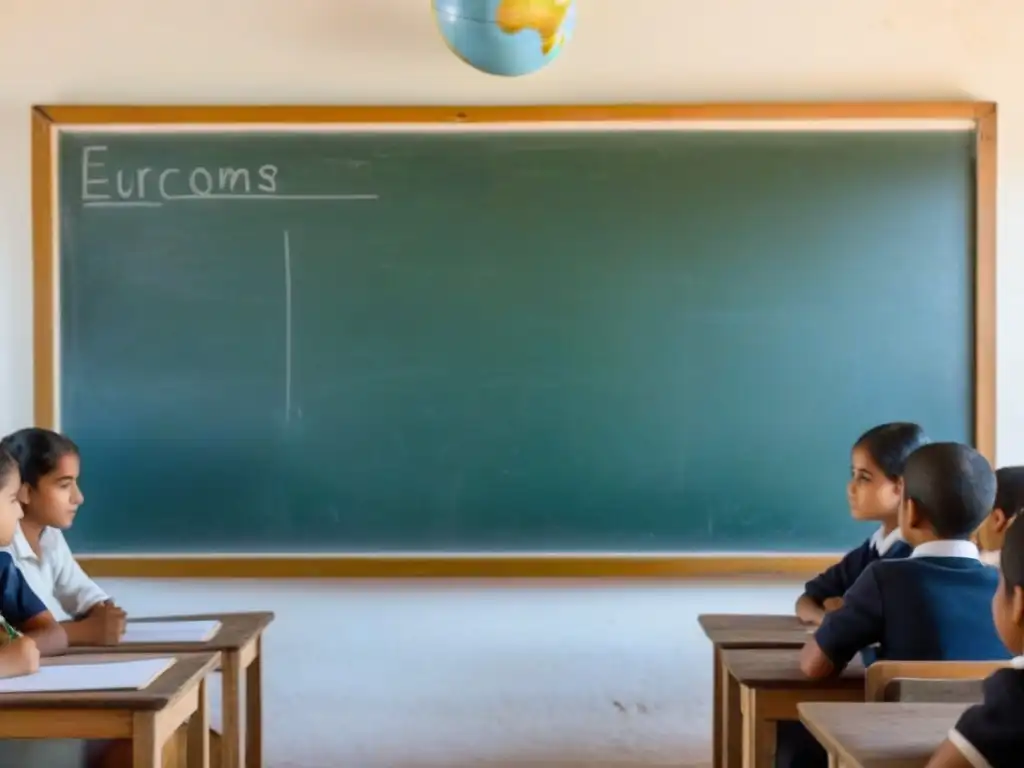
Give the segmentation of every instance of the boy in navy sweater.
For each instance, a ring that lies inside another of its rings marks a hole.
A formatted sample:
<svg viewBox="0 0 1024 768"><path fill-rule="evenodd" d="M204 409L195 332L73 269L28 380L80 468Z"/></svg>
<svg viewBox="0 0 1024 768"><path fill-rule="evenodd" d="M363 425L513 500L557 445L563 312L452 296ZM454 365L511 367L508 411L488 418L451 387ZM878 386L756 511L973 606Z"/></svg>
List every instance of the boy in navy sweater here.
<svg viewBox="0 0 1024 768"><path fill-rule="evenodd" d="M826 677L844 667L862 649L878 643L878 658L892 660L989 660L1009 658L993 625L990 604L998 583L998 572L981 564L977 547L969 539L991 510L996 494L996 477L988 462L971 447L954 443L934 443L918 449L907 459L899 524L906 541L915 548L907 559L879 561L870 565L847 592L843 607L828 615L812 639L803 647L801 669L812 678Z"/></svg>
<svg viewBox="0 0 1024 768"><path fill-rule="evenodd" d="M847 497L852 517L857 520L877 522L879 526L875 533L860 546L846 554L840 561L807 583L803 594L796 603L796 615L807 624L819 625L826 613L842 604L843 595L869 565L879 559L904 558L910 554L911 548L903 539L898 523L902 477L906 460L912 452L928 442L920 426L907 422L896 422L876 426L859 437L851 450L851 476L847 486Z"/></svg>
<svg viewBox="0 0 1024 768"><path fill-rule="evenodd" d="M996 493L996 478L989 463L971 447L955 443L936 443L923 446L908 458L904 472L899 521L905 540L915 548L910 558L872 562L848 591L842 606L829 614L801 652L801 669L811 678L822 678L841 671L861 650L877 644L877 658L892 660L997 660L1010 658L997 634L990 606L1000 578L996 570L981 563L978 549L969 539L991 509ZM778 765L803 767L827 765L827 758L821 746L797 723L779 729Z"/></svg>
<svg viewBox="0 0 1024 768"><path fill-rule="evenodd" d="M1024 635L1024 523L1009 525L1005 535L1000 565L1001 573L999 586L992 602L992 611L996 627L1007 649L1015 656L1009 669L1000 670L984 681L984 703L968 709L928 764L928 768L1017 768L1024 763Z"/></svg>

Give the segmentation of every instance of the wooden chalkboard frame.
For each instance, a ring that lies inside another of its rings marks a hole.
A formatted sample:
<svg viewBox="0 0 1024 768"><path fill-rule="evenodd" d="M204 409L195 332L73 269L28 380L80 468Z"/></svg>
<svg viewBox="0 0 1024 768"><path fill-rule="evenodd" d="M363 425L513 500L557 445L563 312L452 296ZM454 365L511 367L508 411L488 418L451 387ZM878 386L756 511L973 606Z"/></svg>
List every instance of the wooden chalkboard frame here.
<svg viewBox="0 0 1024 768"><path fill-rule="evenodd" d="M909 102L733 103L591 105L580 106L378 107L296 106L133 106L67 105L35 106L32 110L32 165L34 414L37 425L56 427L58 389L56 299L57 138L61 130L79 127L136 128L277 127L342 124L400 124L433 127L458 124L589 123L597 126L627 123L675 123L723 128L796 123L825 131L837 127L867 130L917 123L971 122L976 139L975 304L975 446L993 462L996 448L996 284L997 104L978 101L913 101ZM834 555L799 556L767 554L648 556L567 556L533 555L495 556L145 556L83 556L82 563L92 575L132 577L262 577L266 578L343 577L675 578L754 575L796 578L816 572L836 560Z"/></svg>

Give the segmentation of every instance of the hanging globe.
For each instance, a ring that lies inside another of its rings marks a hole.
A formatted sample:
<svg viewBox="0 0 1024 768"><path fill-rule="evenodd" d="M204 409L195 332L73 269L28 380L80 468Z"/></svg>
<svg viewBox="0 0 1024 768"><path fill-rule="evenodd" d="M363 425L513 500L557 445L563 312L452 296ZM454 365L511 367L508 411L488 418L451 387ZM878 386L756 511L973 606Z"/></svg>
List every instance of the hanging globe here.
<svg viewBox="0 0 1024 768"><path fill-rule="evenodd" d="M504 76L520 76L538 71L553 61L570 38L574 28L576 12L576 0L432 0L432 10L441 33L450 50L469 65L488 74Z"/></svg>

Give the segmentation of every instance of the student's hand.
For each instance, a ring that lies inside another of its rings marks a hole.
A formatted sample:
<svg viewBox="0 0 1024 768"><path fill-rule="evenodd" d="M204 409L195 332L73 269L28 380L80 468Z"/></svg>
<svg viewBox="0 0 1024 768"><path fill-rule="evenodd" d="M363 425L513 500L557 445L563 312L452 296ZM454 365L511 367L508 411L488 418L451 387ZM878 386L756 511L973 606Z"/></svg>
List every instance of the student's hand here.
<svg viewBox="0 0 1024 768"><path fill-rule="evenodd" d="M94 606L81 621L81 637L87 644L105 646L118 645L125 631L126 613L112 602L108 601Z"/></svg>
<svg viewBox="0 0 1024 768"><path fill-rule="evenodd" d="M828 598L823 602L823 607L826 614L837 610L843 607L844 603L842 598L836 597Z"/></svg>
<svg viewBox="0 0 1024 768"><path fill-rule="evenodd" d="M800 597L796 604L796 614L798 619L805 625L809 627L816 627L820 625L824 616L824 610L820 605L805 594Z"/></svg>
<svg viewBox="0 0 1024 768"><path fill-rule="evenodd" d="M40 662L40 653L36 644L31 638L24 636L19 636L0 649L0 677L8 678L32 674L38 671Z"/></svg>

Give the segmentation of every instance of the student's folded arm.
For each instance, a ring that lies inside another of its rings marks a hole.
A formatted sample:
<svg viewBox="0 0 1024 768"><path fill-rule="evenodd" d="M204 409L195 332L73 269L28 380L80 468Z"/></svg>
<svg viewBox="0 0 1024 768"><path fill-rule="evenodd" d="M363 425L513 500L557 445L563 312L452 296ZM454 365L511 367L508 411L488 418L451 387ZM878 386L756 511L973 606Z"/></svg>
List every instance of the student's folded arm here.
<svg viewBox="0 0 1024 768"><path fill-rule="evenodd" d="M35 641L41 655L53 655L61 653L67 648L67 637L64 630L39 597L32 590L20 571L7 556L7 562L0 561L0 612L15 628Z"/></svg>
<svg viewBox="0 0 1024 768"><path fill-rule="evenodd" d="M883 625L882 598L873 567L868 567L845 594L843 606L827 615L813 637L805 644L800 657L801 670L809 677L816 679L826 677L843 669L855 657L858 652L882 639Z"/></svg>
<svg viewBox="0 0 1024 768"><path fill-rule="evenodd" d="M56 554L55 559L54 595L68 615L77 618L84 617L95 605L108 601L109 597L84 571L75 559L62 534L58 531L59 536L55 550Z"/></svg>
<svg viewBox="0 0 1024 768"><path fill-rule="evenodd" d="M20 623L18 629L35 642L42 656L60 655L68 648L68 637L64 628L49 611L44 611Z"/></svg>
<svg viewBox="0 0 1024 768"><path fill-rule="evenodd" d="M88 622L78 619L61 622L61 625L65 632L68 646L72 647L89 646L96 645L94 639L94 633Z"/></svg>
<svg viewBox="0 0 1024 768"><path fill-rule="evenodd" d="M825 600L835 597L842 597L854 581L857 570L857 562L860 550L850 551L837 563L831 566L805 584L804 592L796 602L796 614L803 620L810 622L820 621L824 614L823 604Z"/></svg>
<svg viewBox="0 0 1024 768"><path fill-rule="evenodd" d="M807 624L820 624L826 613L824 608L819 602L814 600L811 596L805 593L800 596L795 605L795 615L803 622Z"/></svg>
<svg viewBox="0 0 1024 768"><path fill-rule="evenodd" d="M836 668L832 661L823 651L814 638L810 638L805 644L801 651L800 658L800 669L808 677L814 679L821 679L829 676L835 672Z"/></svg>

